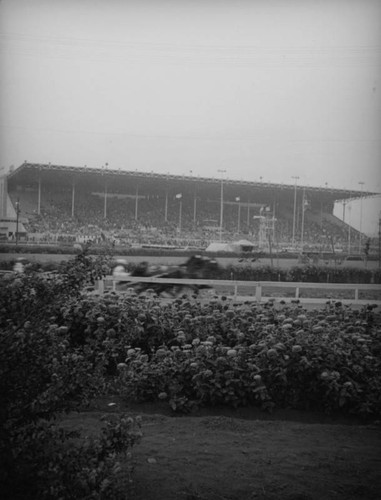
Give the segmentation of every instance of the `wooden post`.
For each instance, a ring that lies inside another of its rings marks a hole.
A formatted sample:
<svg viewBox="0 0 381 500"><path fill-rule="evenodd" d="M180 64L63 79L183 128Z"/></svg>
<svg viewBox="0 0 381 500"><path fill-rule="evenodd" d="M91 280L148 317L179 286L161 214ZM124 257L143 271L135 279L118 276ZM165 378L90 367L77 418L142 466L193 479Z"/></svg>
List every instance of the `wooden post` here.
<svg viewBox="0 0 381 500"><path fill-rule="evenodd" d="M257 283L256 288L256 298L257 302L260 302L262 297L262 287L260 283Z"/></svg>

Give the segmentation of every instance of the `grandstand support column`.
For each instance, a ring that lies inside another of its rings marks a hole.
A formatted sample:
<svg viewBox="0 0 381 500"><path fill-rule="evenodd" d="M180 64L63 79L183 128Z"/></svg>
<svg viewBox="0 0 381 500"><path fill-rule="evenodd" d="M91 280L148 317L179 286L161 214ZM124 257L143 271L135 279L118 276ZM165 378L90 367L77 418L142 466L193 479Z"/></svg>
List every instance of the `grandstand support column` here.
<svg viewBox="0 0 381 500"><path fill-rule="evenodd" d="M247 225L249 231L250 225L250 199L248 199L247 208Z"/></svg>
<svg viewBox="0 0 381 500"><path fill-rule="evenodd" d="M360 224L359 247L359 253L361 253L362 249L362 228L363 210L363 194L362 194L364 183L363 181L359 181L359 183L358 183L361 187L360 207Z"/></svg>
<svg viewBox="0 0 381 500"><path fill-rule="evenodd" d="M8 188L7 177L4 175L0 177L0 219L8 217L7 216L7 198Z"/></svg>
<svg viewBox="0 0 381 500"><path fill-rule="evenodd" d="M220 202L220 225L219 236L219 240L222 241L223 219L223 202L224 204L223 197L223 192L224 194L223 187L223 174L226 173L226 170L219 169L218 172L221 173L221 183Z"/></svg>
<svg viewBox="0 0 381 500"><path fill-rule="evenodd" d="M39 173L38 182L38 195L37 212L39 216L41 213L41 176Z"/></svg>
<svg viewBox="0 0 381 500"><path fill-rule="evenodd" d="M350 254L351 250L351 208L352 208L350 204L348 207L349 214L348 231L348 242L347 253Z"/></svg>
<svg viewBox="0 0 381 500"><path fill-rule="evenodd" d="M303 251L304 239L304 231L305 213L306 208L305 203L305 188L303 188L302 199L302 211L301 230L301 251Z"/></svg>
<svg viewBox="0 0 381 500"><path fill-rule="evenodd" d="M294 198L293 217L293 221L292 240L292 246L294 249L295 243L295 235L296 215L296 210L297 190L297 180L300 178L297 176L292 176L293 179L295 179L294 188Z"/></svg>
<svg viewBox="0 0 381 500"><path fill-rule="evenodd" d="M378 269L380 272L381 268L381 211L378 215Z"/></svg>
<svg viewBox="0 0 381 500"><path fill-rule="evenodd" d="M107 182L105 182L104 199L104 217L106 220L107 216Z"/></svg>
<svg viewBox="0 0 381 500"><path fill-rule="evenodd" d="M165 196L165 222L169 221L168 220L168 189L166 189Z"/></svg>
<svg viewBox="0 0 381 500"><path fill-rule="evenodd" d="M194 195L194 200L193 215L194 229L196 229L196 225L197 207L197 195L195 190Z"/></svg>
<svg viewBox="0 0 381 500"><path fill-rule="evenodd" d="M139 219L138 218L138 201L139 191L139 187L137 184L136 188L135 201L135 220Z"/></svg>
<svg viewBox="0 0 381 500"><path fill-rule="evenodd" d="M16 245L18 245L19 233L19 221L20 207L19 198L17 198L16 205Z"/></svg>
<svg viewBox="0 0 381 500"><path fill-rule="evenodd" d="M182 195L179 200L179 235L181 235L182 227Z"/></svg>
<svg viewBox="0 0 381 500"><path fill-rule="evenodd" d="M73 178L72 187L72 201L71 216L74 217L75 198L75 183Z"/></svg>
<svg viewBox="0 0 381 500"><path fill-rule="evenodd" d="M240 197L236 197L236 201L238 204L238 213L237 228L237 232L239 235L240 231L240 221L241 213L240 215L241 209Z"/></svg>

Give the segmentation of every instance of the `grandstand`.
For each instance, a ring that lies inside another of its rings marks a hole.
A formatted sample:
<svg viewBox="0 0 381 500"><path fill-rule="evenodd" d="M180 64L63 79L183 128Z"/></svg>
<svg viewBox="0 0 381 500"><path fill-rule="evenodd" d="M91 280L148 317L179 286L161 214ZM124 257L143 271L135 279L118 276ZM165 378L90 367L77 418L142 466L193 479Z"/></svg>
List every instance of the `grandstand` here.
<svg viewBox="0 0 381 500"><path fill-rule="evenodd" d="M335 201L374 196L378 193L329 188L314 187L225 179L94 168L25 163L0 179L0 233L4 241L23 240L28 243L41 242L53 244L83 242L89 240L100 243L108 241L121 245L166 245L199 248L205 248L212 241L230 242L242 238L251 240L260 250L272 243L282 250L310 249L352 251L358 246L359 238L366 238L353 228L333 215ZM16 224L19 232L16 239Z"/></svg>

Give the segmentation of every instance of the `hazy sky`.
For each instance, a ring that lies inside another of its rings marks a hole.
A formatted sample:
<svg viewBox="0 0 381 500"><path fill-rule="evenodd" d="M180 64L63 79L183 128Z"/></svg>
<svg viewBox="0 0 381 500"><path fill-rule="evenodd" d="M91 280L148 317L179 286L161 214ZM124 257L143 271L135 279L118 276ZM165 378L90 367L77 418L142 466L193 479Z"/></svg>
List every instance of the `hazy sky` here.
<svg viewBox="0 0 381 500"><path fill-rule="evenodd" d="M299 176L299 184L359 189L359 181L364 182L364 190L381 192L381 0L375 0L90 0L0 0L0 167L19 166L23 161L97 167L108 163L110 168L188 174L217 177L221 168L229 178L292 183L292 176ZM374 232L381 205L380 197L364 204L364 228ZM354 205L352 215L354 225L359 212Z"/></svg>

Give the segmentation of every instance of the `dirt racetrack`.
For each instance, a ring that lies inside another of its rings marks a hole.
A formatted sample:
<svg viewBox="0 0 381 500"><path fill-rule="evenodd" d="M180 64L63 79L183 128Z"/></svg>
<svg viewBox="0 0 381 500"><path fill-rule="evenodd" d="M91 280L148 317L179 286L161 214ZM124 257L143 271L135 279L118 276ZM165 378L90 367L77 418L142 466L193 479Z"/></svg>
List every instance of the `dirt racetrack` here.
<svg viewBox="0 0 381 500"><path fill-rule="evenodd" d="M19 257L24 257L32 262L41 262L41 263L66 261L71 259L75 256L71 254L37 254L29 253L25 254L15 253L0 253L0 261L14 260ZM145 260L154 265L177 265L186 261L188 257L164 255L160 256L148 256L144 255L138 256L121 256L115 255L115 259L120 258L124 258L129 262L138 263ZM274 267L286 268L290 268L299 264L298 259L284 258L279 258L273 257L273 263ZM217 262L223 266L239 264L240 257L216 257ZM271 265L271 259L267 258L261 258L254 262L249 259L247 263L253 267ZM355 261L342 263L341 266L350 267L354 268L363 266L364 264ZM379 265L378 260L370 260L367 264L367 268L371 270L378 269ZM319 264L329 267L334 267L334 263L330 262L327 266L323 260Z"/></svg>
<svg viewBox="0 0 381 500"><path fill-rule="evenodd" d="M379 500L381 488L381 429L379 424L363 425L353 421L334 420L323 415L283 411L273 415L250 409L204 412L194 416L173 416L163 407L155 405L146 405L139 407L130 408L131 414L142 415L143 440L133 450L135 468L131 500L351 500ZM71 428L80 426L87 429L99 427L99 410L108 411L106 401L98 405L98 410L71 416L64 423Z"/></svg>

